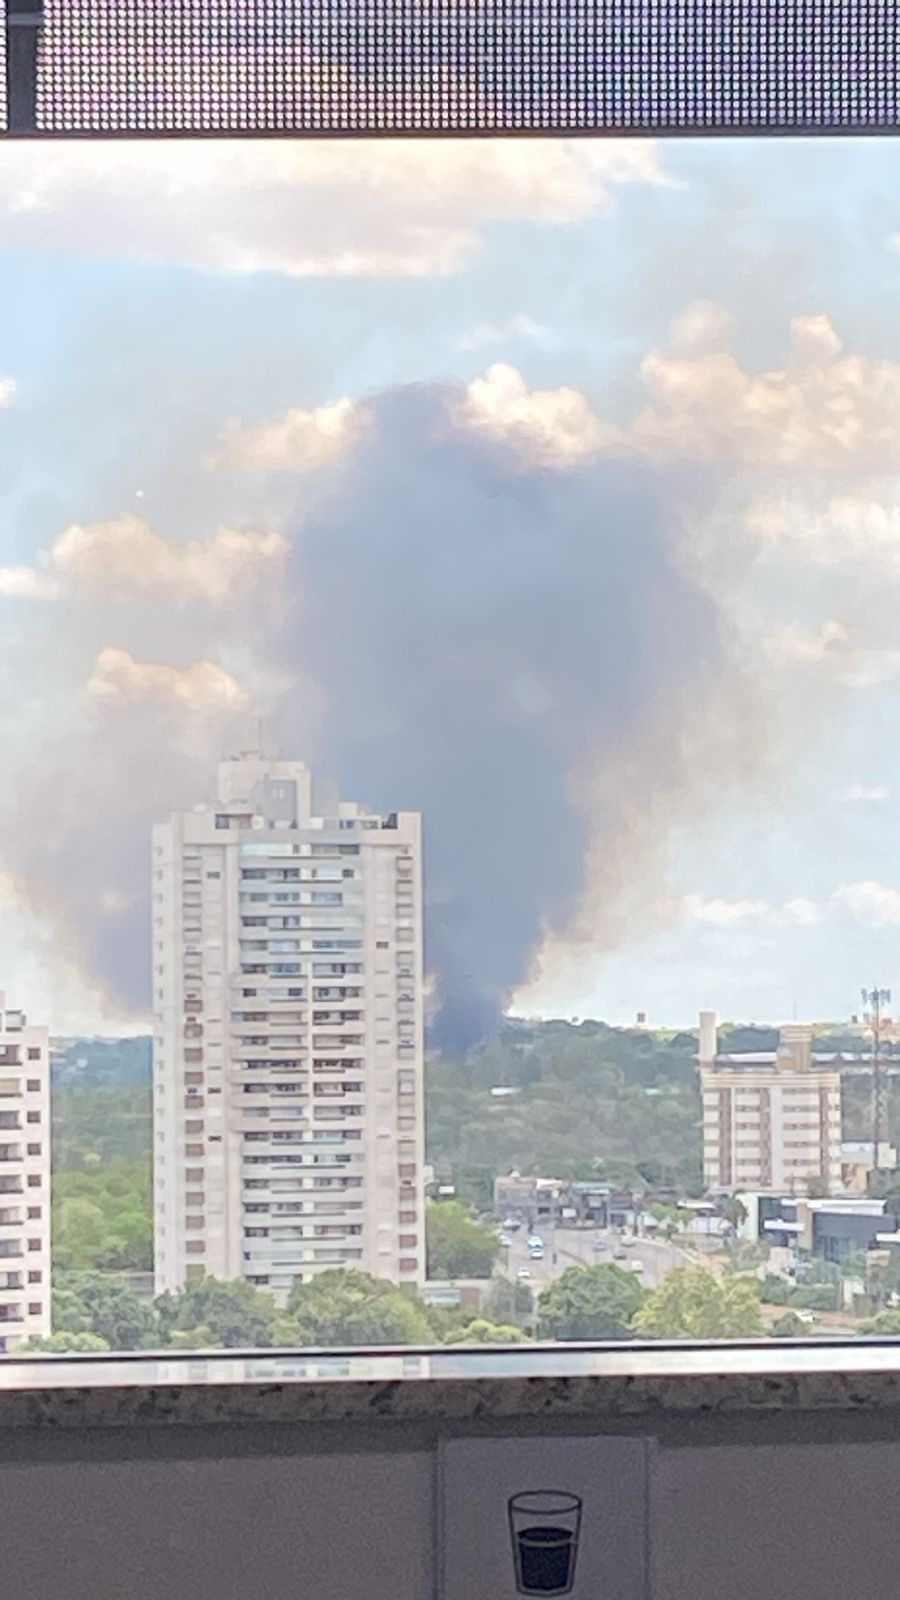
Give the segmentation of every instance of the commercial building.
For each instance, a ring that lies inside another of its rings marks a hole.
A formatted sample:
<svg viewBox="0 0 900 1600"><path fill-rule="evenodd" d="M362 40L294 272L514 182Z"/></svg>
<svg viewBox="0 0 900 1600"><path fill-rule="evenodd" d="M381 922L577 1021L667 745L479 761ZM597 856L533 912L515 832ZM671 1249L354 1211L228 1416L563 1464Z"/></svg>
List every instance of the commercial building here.
<svg viewBox="0 0 900 1600"><path fill-rule="evenodd" d="M611 1184L599 1182L577 1182L513 1174L496 1178L494 1186L494 1205L496 1213L503 1218L514 1217L531 1227L563 1228L580 1226L633 1228L636 1216L636 1202L631 1192L614 1188Z"/></svg>
<svg viewBox="0 0 900 1600"><path fill-rule="evenodd" d="M819 1058L812 1050L811 1029L794 1025L782 1028L776 1051L729 1054L718 1054L716 1013L701 1012L699 1062L702 1092L704 1181L707 1192L727 1195L747 1190L764 1194L804 1193L811 1182L824 1185L827 1192L841 1189L841 1075L834 1055Z"/></svg>
<svg viewBox="0 0 900 1600"><path fill-rule="evenodd" d="M760 1238L770 1244L821 1257L839 1265L849 1257L875 1249L885 1230L895 1228L895 1217L887 1212L885 1201L865 1198L793 1199L786 1197L779 1202L776 1211L763 1222Z"/></svg>
<svg viewBox="0 0 900 1600"><path fill-rule="evenodd" d="M303 762L267 760L255 754L228 760L219 768L218 799L156 825L153 836L155 1226L157 1291L177 1289L205 1274L251 1282L284 1295L294 1281L333 1267L357 1267L394 1282L419 1286L425 1277L423 1169L423 974L421 819L416 813L374 816L315 779Z"/></svg>
<svg viewBox="0 0 900 1600"><path fill-rule="evenodd" d="M22 1011L7 1005L5 995L0 991L0 1352L8 1353L27 1340L51 1333L50 1050L47 1028L30 1025Z"/></svg>

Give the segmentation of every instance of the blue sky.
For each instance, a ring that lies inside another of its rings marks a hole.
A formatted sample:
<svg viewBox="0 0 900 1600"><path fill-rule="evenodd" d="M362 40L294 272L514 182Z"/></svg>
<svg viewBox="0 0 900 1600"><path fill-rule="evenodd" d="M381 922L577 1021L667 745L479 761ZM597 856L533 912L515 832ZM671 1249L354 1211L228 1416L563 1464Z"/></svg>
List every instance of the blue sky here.
<svg viewBox="0 0 900 1600"><path fill-rule="evenodd" d="M862 983L900 984L900 701L900 372L898 155L892 140L743 140L634 145L280 147L274 167L264 147L28 147L0 152L0 483L0 698L8 759L0 800L0 884L7 908L0 937L0 984L57 1028L141 1026L142 1013L94 958L86 883L46 880L20 799L63 783L118 816L135 806L133 783L119 787L113 751L126 713L137 766L163 742L209 769L243 717L278 715L279 696L329 694L305 660L299 685L270 641L280 627L297 524L331 503L384 390L450 384L458 429L486 450L513 451L537 474L580 474L611 458L637 462L680 523L678 562L715 609L724 666L684 714L683 766L673 765L655 800L645 786L619 833L594 837L576 930L555 923L538 967L523 973L514 1004L526 1010L686 1024L702 1004L743 1019L846 1016ZM132 866L112 848L107 882L92 861L100 918L140 918L139 862ZM239 530L240 552L213 543L220 527ZM585 751L610 771L622 751ZM258 601L251 614L238 592L249 582ZM521 393L490 369L514 369Z"/></svg>

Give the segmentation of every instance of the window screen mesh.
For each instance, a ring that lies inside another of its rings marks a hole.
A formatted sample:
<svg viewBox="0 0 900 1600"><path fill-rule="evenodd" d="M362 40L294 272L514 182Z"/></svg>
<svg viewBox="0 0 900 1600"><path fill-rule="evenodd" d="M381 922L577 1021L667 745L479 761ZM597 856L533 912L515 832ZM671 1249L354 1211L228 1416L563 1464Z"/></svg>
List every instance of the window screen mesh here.
<svg viewBox="0 0 900 1600"><path fill-rule="evenodd" d="M896 123L899 0L47 0L37 79L37 127L47 132L376 132L815 127L878 128ZM8 0L10 14L28 12L31 0Z"/></svg>

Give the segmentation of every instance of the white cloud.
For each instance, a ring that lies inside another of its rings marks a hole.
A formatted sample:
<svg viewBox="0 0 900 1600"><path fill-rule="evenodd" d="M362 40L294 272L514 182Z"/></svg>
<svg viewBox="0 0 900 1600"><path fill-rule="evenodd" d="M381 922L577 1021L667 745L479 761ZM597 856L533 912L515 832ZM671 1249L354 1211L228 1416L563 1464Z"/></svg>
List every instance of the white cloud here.
<svg viewBox="0 0 900 1600"><path fill-rule="evenodd" d="M683 356L698 355L727 348L736 325L734 315L714 301L698 300L693 302L672 321L669 332L671 349Z"/></svg>
<svg viewBox="0 0 900 1600"><path fill-rule="evenodd" d="M616 446L619 431L602 423L585 395L574 388L562 387L551 390L529 390L521 372L508 364L496 363L468 386L465 399L457 411L457 422L496 441L518 448L532 460L547 466L568 467Z"/></svg>
<svg viewBox="0 0 900 1600"><path fill-rule="evenodd" d="M307 470L335 461L361 434L369 423L369 412L347 399L341 399L313 409L292 408L281 417L246 427L237 422L228 423L210 461L210 465L240 470Z"/></svg>
<svg viewBox="0 0 900 1600"><path fill-rule="evenodd" d="M9 408L15 401L17 394L17 384L13 378L7 375L0 374L0 409Z"/></svg>
<svg viewBox="0 0 900 1600"><path fill-rule="evenodd" d="M492 344L502 343L513 340L539 342L546 338L548 331L546 327L525 313L518 313L501 324L482 323L473 328L458 341L460 349L468 351L478 350Z"/></svg>
<svg viewBox="0 0 900 1600"><path fill-rule="evenodd" d="M788 624L764 640L764 650L772 664L781 668L816 668L837 683L850 688L866 688L892 681L900 675L900 650L891 648L877 648L856 642L847 625L835 619L829 619L816 631L799 624Z"/></svg>
<svg viewBox="0 0 900 1600"><path fill-rule="evenodd" d="M900 923L900 891L872 880L841 884L822 902L798 897L777 905L766 899L748 899L732 901L693 894L684 896L672 906L677 919L689 923L704 924L722 929L748 924L769 928L812 927L830 920L840 920L872 927L883 927Z"/></svg>
<svg viewBox="0 0 900 1600"><path fill-rule="evenodd" d="M132 705L144 701L171 706L204 716L241 711L248 706L248 695L232 674L214 662L199 661L182 670L166 664L139 662L126 650L110 647L98 654L85 692L94 701L110 705Z"/></svg>
<svg viewBox="0 0 900 1600"><path fill-rule="evenodd" d="M471 385L460 415L464 424L514 444L525 444L548 464L568 465L595 455L608 454L656 460L730 461L748 466L799 466L833 469L841 464L893 470L900 427L900 363L843 353L842 343L826 316L795 317L789 325L789 351L783 366L759 373L744 368L729 348L733 319L716 304L699 301L672 323L668 348L649 351L638 368L647 399L621 424L598 413L588 395L569 387L533 392L518 369L499 363ZM771 534L771 515L756 509L757 532ZM891 545L896 531L889 516L881 537Z"/></svg>
<svg viewBox="0 0 900 1600"><path fill-rule="evenodd" d="M37 600L53 600L72 594L107 600L146 595L162 596L178 603L199 600L218 608L238 601L248 587L275 568L287 547L281 535L273 532L259 534L221 527L209 539L178 542L164 538L141 519L129 514L89 526L74 525L65 530L34 567L0 567L0 594Z"/></svg>
<svg viewBox="0 0 900 1600"><path fill-rule="evenodd" d="M900 415L900 363L844 354L841 341L826 316L796 317L790 322L790 349L783 367L756 373L743 368L728 347L730 328L727 316L714 317L717 308L705 307L703 319L704 341L698 351L684 353L684 318L674 324L674 351L647 355L640 373L650 393L649 405L635 417L628 431L633 445L644 452L699 458L736 457L746 463L767 464L807 463L833 466L838 459L891 460L895 454Z"/></svg>
<svg viewBox="0 0 900 1600"><path fill-rule="evenodd" d="M784 904L778 917L781 922L801 926L812 926L821 922L826 914L823 906L807 898L794 898Z"/></svg>
<svg viewBox="0 0 900 1600"><path fill-rule="evenodd" d="M859 783L855 783L836 793L833 797L838 803L883 803L889 799L891 792L889 787L884 784L865 785Z"/></svg>
<svg viewBox="0 0 900 1600"><path fill-rule="evenodd" d="M878 927L900 923L900 892L873 880L841 885L831 897L830 904L835 911L846 913L853 921Z"/></svg>
<svg viewBox="0 0 900 1600"><path fill-rule="evenodd" d="M863 578L867 571L879 581L900 575L900 503L893 504L859 495L836 497L819 506L772 496L757 499L745 513L744 527L765 557L803 566L813 563L824 568L850 569Z"/></svg>
<svg viewBox="0 0 900 1600"><path fill-rule="evenodd" d="M52 163L35 148L0 152L0 224L7 247L47 248L172 261L211 271L284 273L289 275L444 274L465 269L479 248L484 226L510 219L565 226L610 209L617 186L669 183L653 143L637 141L498 140L488 141L154 141L97 146L82 142L56 144Z"/></svg>
<svg viewBox="0 0 900 1600"><path fill-rule="evenodd" d="M768 919L771 913L771 907L768 901L760 899L729 901L719 898L705 899L698 895L687 895L680 903L680 914L685 920L703 923L718 927L730 927L747 922L757 922Z"/></svg>
<svg viewBox="0 0 900 1600"><path fill-rule="evenodd" d="M22 566L0 567L0 595L8 597L36 600L54 599L58 597L59 591L58 585L52 575L41 570Z"/></svg>

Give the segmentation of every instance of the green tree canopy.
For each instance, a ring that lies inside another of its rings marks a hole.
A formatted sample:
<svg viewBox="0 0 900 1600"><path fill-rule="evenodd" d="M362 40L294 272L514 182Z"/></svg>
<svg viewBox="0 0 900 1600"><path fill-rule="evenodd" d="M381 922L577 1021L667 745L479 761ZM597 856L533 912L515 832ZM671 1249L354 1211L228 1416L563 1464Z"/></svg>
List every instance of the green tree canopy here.
<svg viewBox="0 0 900 1600"><path fill-rule="evenodd" d="M499 1252L499 1240L492 1230L478 1223L461 1202L448 1200L429 1205L426 1216L428 1276L437 1279L490 1277Z"/></svg>
<svg viewBox="0 0 900 1600"><path fill-rule="evenodd" d="M506 1324L511 1323L521 1324L530 1322L534 1311L534 1296L527 1282L514 1281L502 1275L498 1275L494 1280L484 1303L485 1314L489 1320Z"/></svg>
<svg viewBox="0 0 900 1600"><path fill-rule="evenodd" d="M289 1297L287 1310L296 1325L298 1346L313 1348L354 1345L427 1344L433 1342L428 1320L421 1303L396 1286L355 1269L335 1269L324 1272L308 1282L295 1281Z"/></svg>
<svg viewBox="0 0 900 1600"><path fill-rule="evenodd" d="M106 1340L100 1336L89 1331L71 1332L60 1331L42 1339L33 1339L22 1347L24 1353L47 1353L54 1354L77 1353L102 1353L108 1351L110 1347Z"/></svg>
<svg viewBox="0 0 900 1600"><path fill-rule="evenodd" d="M643 1337L670 1339L754 1338L762 1336L759 1285L755 1279L730 1273L719 1276L704 1268L683 1267L672 1270L651 1293L634 1318L634 1330Z"/></svg>
<svg viewBox="0 0 900 1600"><path fill-rule="evenodd" d="M470 1344L514 1344L527 1342L528 1337L519 1325L511 1324L498 1324L484 1318L476 1318L464 1327L453 1331L444 1338L445 1345Z"/></svg>
<svg viewBox="0 0 900 1600"><path fill-rule="evenodd" d="M97 1273L56 1274L52 1300L52 1316L54 1332L73 1334L89 1332L104 1339L108 1348L118 1352L153 1348L161 1343L158 1319L153 1307L143 1302L124 1281Z"/></svg>
<svg viewBox="0 0 900 1600"><path fill-rule="evenodd" d="M739 1196L733 1195L727 1200L723 1209L723 1214L728 1222L736 1229L746 1222L748 1217L748 1210Z"/></svg>
<svg viewBox="0 0 900 1600"><path fill-rule="evenodd" d="M631 1336L631 1321L643 1301L644 1293L636 1275L610 1263L583 1268L571 1267L540 1296L538 1304L538 1336L542 1339L567 1341L623 1339Z"/></svg>
<svg viewBox="0 0 900 1600"><path fill-rule="evenodd" d="M788 1310L784 1315L777 1319L771 1330L772 1337L779 1339L790 1339L806 1337L810 1334L810 1325L794 1311Z"/></svg>
<svg viewBox="0 0 900 1600"><path fill-rule="evenodd" d="M426 1079L426 1127L429 1157L446 1180L456 1182L460 1196L484 1204L484 1188L470 1186L469 1174L499 1174L514 1170L640 1186L645 1178L698 1194L702 1188L700 1137L701 1113L695 1056L697 1042L689 1034L671 1038L589 1022L576 1025L558 1021L528 1027L511 1022L495 1037L461 1059L430 1058ZM517 1091L499 1101L490 1092L497 1085Z"/></svg>
<svg viewBox="0 0 900 1600"><path fill-rule="evenodd" d="M269 1348L274 1344L277 1310L274 1297L241 1280L225 1282L212 1277L205 1277L176 1295L166 1293L157 1300L156 1308L164 1341L183 1348Z"/></svg>
<svg viewBox="0 0 900 1600"><path fill-rule="evenodd" d="M84 1154L82 1169L53 1171L53 1265L62 1270L148 1271L152 1268L153 1250L151 1176L149 1159L106 1166L94 1163L91 1154ZM80 1098L91 1100L100 1097L87 1095Z"/></svg>
<svg viewBox="0 0 900 1600"><path fill-rule="evenodd" d="M877 1315L861 1324L858 1331L860 1335L894 1337L900 1336L900 1308L881 1310Z"/></svg>

